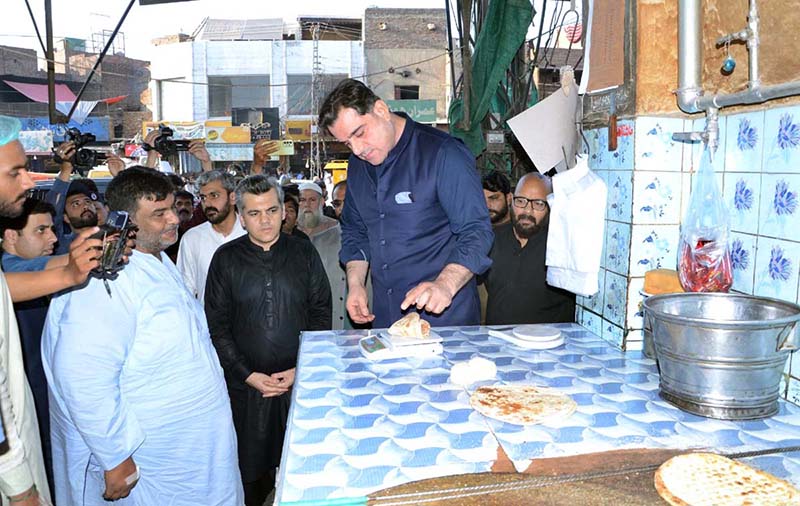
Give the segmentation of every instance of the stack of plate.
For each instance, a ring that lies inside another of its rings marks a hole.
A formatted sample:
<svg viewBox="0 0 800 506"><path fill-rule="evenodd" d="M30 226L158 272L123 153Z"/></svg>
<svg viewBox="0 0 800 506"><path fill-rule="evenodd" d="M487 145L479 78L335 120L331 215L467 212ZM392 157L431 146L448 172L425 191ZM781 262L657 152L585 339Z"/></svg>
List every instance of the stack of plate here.
<svg viewBox="0 0 800 506"><path fill-rule="evenodd" d="M541 324L529 324L515 327L509 331L490 329L488 333L492 336L500 338L523 348L532 349L550 349L558 347L564 344L564 338L562 332L557 328L552 326Z"/></svg>

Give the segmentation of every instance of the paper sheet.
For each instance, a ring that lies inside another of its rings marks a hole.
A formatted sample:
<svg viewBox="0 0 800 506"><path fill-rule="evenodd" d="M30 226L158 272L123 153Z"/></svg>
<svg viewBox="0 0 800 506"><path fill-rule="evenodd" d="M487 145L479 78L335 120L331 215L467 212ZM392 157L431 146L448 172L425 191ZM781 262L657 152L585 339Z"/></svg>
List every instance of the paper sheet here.
<svg viewBox="0 0 800 506"><path fill-rule="evenodd" d="M568 88L569 93L565 94L563 88L508 121L510 127L526 152L541 173L547 172L554 166L559 173L568 168L565 159L565 153L571 167L574 162L578 146L578 136L575 121L580 102L577 85L573 82Z"/></svg>

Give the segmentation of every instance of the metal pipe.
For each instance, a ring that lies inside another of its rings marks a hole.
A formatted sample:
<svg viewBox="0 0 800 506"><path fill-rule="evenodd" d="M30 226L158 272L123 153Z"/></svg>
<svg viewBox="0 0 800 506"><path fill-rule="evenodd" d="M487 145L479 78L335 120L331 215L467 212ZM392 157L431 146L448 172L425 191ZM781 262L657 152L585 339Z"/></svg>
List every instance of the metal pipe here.
<svg viewBox="0 0 800 506"><path fill-rule="evenodd" d="M70 120L80 101L82 96L86 90L97 69L102 62L107 52L110 48L115 38L127 16L136 1L137 0L131 0L118 23L111 34L105 46L99 55L88 76L77 95L67 116L67 122Z"/></svg>
<svg viewBox="0 0 800 506"><path fill-rule="evenodd" d="M53 39L52 7L51 0L45 0L44 4L45 8L46 51L45 55L47 68L48 92L48 111L50 124L53 125L57 123L56 103L55 82L54 44Z"/></svg>
<svg viewBox="0 0 800 506"><path fill-rule="evenodd" d="M44 54L47 54L47 50L43 41L33 12L30 6L29 0L25 0L26 5L34 27L37 37Z"/></svg>
<svg viewBox="0 0 800 506"><path fill-rule="evenodd" d="M679 66L678 70L679 86L676 93L679 108L685 112L690 113L701 112L695 101L702 95L700 79L702 74L702 39L701 0L680 0L678 21L679 29L678 37L679 53Z"/></svg>
<svg viewBox="0 0 800 506"><path fill-rule="evenodd" d="M761 86L758 66L759 56L758 47L760 43L759 38L757 0L750 0L750 9L748 17L748 33L747 41L750 59L749 63L750 81L748 90L740 92L725 94L705 95L700 87L702 54L701 47L701 0L679 0L679 88L677 92L677 100L679 108L686 113L695 113L705 111L710 107L721 108L735 105L756 104L770 100L800 94L800 81L796 81L774 85Z"/></svg>
<svg viewBox="0 0 800 506"><path fill-rule="evenodd" d="M759 47L760 43L759 32L759 19L756 0L750 0L750 8L748 16L748 30L747 46L749 54L749 89L756 89L761 85L759 71Z"/></svg>
<svg viewBox="0 0 800 506"><path fill-rule="evenodd" d="M765 102L771 100L800 94L800 81L794 81L775 85L761 86L757 88L730 94L719 94L711 96L703 96L698 98L695 103L695 107L699 110L705 110L709 107L713 107L722 108L737 105L756 104Z"/></svg>

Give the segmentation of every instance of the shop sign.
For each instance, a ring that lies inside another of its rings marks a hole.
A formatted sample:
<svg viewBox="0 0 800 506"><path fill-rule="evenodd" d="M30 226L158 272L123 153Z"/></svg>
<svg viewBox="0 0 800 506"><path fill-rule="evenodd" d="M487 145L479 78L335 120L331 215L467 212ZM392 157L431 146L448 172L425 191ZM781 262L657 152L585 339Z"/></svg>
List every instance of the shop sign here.
<svg viewBox="0 0 800 506"><path fill-rule="evenodd" d="M436 111L436 100L385 100L391 111L406 113L412 119L421 123L435 123L437 118Z"/></svg>

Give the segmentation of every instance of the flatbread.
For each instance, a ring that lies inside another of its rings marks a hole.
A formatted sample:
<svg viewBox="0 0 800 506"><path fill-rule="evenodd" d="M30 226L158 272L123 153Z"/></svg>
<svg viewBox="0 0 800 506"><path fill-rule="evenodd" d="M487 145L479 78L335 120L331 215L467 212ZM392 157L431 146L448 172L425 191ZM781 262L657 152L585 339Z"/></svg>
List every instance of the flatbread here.
<svg viewBox="0 0 800 506"><path fill-rule="evenodd" d="M566 418L574 412L577 406L575 402L568 396L551 389L527 385L496 385L479 387L470 397L470 404L477 411L485 416L506 422L522 425L530 425L552 420Z"/></svg>
<svg viewBox="0 0 800 506"><path fill-rule="evenodd" d="M388 330L389 334L402 337L408 337L425 338L429 337L431 328L430 323L420 318L419 314L413 311L394 323Z"/></svg>
<svg viewBox="0 0 800 506"><path fill-rule="evenodd" d="M785 481L741 463L716 454L708 453L693 453L673 457L660 466L655 475L654 484L660 496L672 506L704 506L709 505L741 506L748 505L757 506L796 505L800 504L800 491L791 484Z"/></svg>

